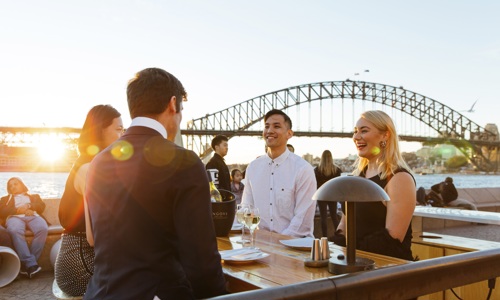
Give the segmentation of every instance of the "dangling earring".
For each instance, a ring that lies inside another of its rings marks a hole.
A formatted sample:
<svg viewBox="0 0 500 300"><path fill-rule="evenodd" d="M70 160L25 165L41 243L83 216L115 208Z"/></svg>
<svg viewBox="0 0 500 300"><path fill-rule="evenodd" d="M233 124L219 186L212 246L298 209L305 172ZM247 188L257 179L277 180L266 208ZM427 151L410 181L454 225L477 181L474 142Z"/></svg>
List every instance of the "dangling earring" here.
<svg viewBox="0 0 500 300"><path fill-rule="evenodd" d="M380 143L379 144L382 149L386 147L387 146L387 142L385 141L380 141Z"/></svg>

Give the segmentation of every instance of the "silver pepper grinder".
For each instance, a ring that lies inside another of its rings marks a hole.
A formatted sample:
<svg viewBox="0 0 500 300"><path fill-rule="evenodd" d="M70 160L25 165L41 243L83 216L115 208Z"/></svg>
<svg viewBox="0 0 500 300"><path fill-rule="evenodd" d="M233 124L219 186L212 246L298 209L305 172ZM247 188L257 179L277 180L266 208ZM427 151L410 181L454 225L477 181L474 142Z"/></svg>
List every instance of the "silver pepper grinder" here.
<svg viewBox="0 0 500 300"><path fill-rule="evenodd" d="M314 239L313 244L311 251L311 259L312 261L316 261L321 260L321 255L320 240L318 239Z"/></svg>
<svg viewBox="0 0 500 300"><path fill-rule="evenodd" d="M330 251L327 237L322 237L320 242L321 250L321 256L320 260L329 260L330 258Z"/></svg>

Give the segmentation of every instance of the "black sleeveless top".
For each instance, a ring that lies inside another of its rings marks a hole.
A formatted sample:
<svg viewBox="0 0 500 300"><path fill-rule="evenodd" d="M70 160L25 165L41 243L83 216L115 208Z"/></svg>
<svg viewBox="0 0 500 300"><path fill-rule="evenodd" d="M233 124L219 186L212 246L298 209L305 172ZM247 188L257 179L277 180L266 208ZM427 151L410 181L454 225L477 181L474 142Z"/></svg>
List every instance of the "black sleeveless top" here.
<svg viewBox="0 0 500 300"><path fill-rule="evenodd" d="M411 249L412 231L411 221L402 243L397 239L392 238L386 230L386 221L387 207L381 202L356 202L356 247L357 249L403 259L409 260L413 260ZM380 179L380 174L367 179L374 182L384 189L390 179ZM414 180L413 175L408 171L402 168L395 171L395 174L401 172L405 172L411 175ZM364 177L364 172L359 176Z"/></svg>

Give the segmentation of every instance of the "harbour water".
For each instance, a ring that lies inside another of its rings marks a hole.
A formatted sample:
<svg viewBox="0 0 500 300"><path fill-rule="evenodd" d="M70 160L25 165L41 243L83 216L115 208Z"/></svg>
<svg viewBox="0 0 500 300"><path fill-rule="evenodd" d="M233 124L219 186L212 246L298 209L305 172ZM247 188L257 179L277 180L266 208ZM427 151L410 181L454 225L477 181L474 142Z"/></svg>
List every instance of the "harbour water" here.
<svg viewBox="0 0 500 300"><path fill-rule="evenodd" d="M68 176L68 172L56 173L22 172L0 172L0 195L6 195L7 193L6 184L8 179L12 177L21 177L32 193L40 194L42 198L57 198L61 197L64 190L65 183ZM451 174L435 174L423 175L415 174L415 178L417 183L417 187L421 186L428 189L434 184L441 182L447 177L452 177L457 188L463 188L500 187L500 175L479 175Z"/></svg>

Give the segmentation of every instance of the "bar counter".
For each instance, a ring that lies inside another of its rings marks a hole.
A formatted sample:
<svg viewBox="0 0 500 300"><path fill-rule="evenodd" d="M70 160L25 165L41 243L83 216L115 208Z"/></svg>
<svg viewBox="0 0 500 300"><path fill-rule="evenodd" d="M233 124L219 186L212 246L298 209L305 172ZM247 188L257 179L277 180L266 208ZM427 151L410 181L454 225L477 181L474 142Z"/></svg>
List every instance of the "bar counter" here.
<svg viewBox="0 0 500 300"><path fill-rule="evenodd" d="M256 230L255 246L259 248L264 252L269 254L269 256L255 261L247 262L227 262L222 259L222 266L228 282L228 288L231 293L242 292L242 291L287 285L304 282L335 276L343 276L329 273L327 266L318 268L310 267L305 267L304 260L310 257L310 250L303 250L286 246L278 242L281 240L293 239L293 237L263 230ZM375 262L375 269L380 268L411 263L410 261L357 250L356 257L361 257L370 259ZM231 233L226 237L217 237L219 251L242 248L242 245L235 242L241 237L241 233ZM332 257L341 254L346 255L346 248L330 243L330 251Z"/></svg>

